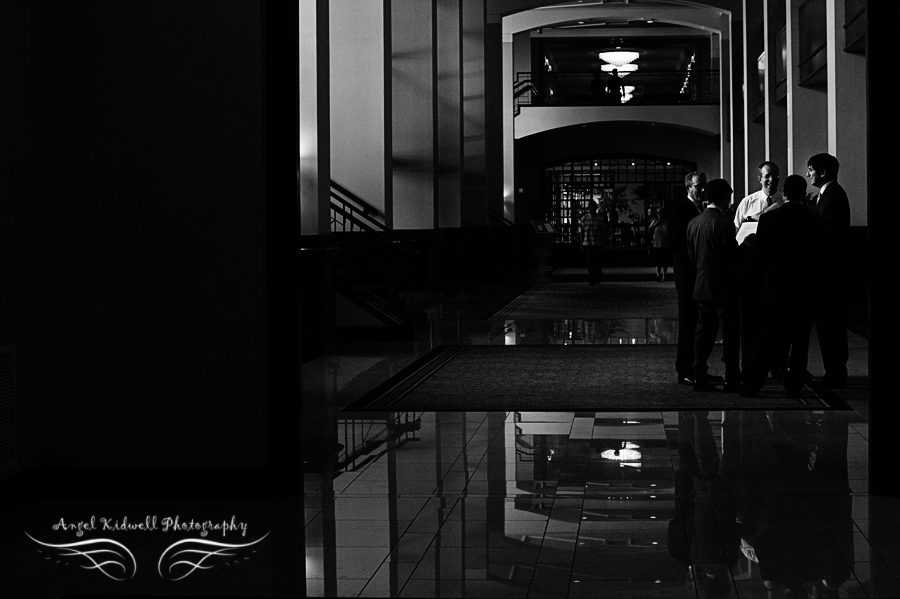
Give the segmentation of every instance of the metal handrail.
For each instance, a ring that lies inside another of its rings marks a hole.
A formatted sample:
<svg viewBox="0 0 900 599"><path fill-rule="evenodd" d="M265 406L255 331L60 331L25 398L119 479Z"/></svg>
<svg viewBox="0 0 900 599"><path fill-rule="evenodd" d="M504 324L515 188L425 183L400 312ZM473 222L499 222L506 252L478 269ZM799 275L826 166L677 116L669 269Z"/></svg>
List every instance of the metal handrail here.
<svg viewBox="0 0 900 599"><path fill-rule="evenodd" d="M417 253L401 247L399 240L393 238L389 230L368 215L378 213L375 209L337 184L332 183L331 198L331 230L336 233L343 234L339 240L344 251L336 263L343 277L337 281L348 295L356 295L357 299L370 306L389 322L403 324L408 303L398 290L400 260L411 257Z"/></svg>
<svg viewBox="0 0 900 599"><path fill-rule="evenodd" d="M502 215L492 210L488 210L489 219L500 225L507 227L515 227L515 223L506 218Z"/></svg>
<svg viewBox="0 0 900 599"><path fill-rule="evenodd" d="M379 210L342 186L338 183L332 180L330 192L332 198L337 200L349 211L354 214L358 213L361 219L368 223L371 228L386 232L387 230L384 224L372 217L380 214Z"/></svg>
<svg viewBox="0 0 900 599"><path fill-rule="evenodd" d="M388 414L385 418L380 420L356 418L341 419L337 424L343 427L344 436L343 448L337 459L337 463L334 469L335 477L344 472L349 472L357 470L389 451L405 443L418 440L416 434L421 428L421 413L410 412ZM394 440L397 445L389 446L376 455L372 455L373 450L389 443Z"/></svg>
<svg viewBox="0 0 900 599"><path fill-rule="evenodd" d="M640 71L621 77L623 85L633 87L632 97L625 105L643 104L648 105L712 104L720 102L719 70L688 70L658 71L652 72ZM537 81L530 73L517 73L514 89L526 82L536 86L538 91L533 95L537 102L531 102L531 97L516 98L516 107L537 103L556 106L595 105L623 105L603 92L599 95L592 93L591 87L595 72L559 73L543 73ZM602 77L605 86L607 77Z"/></svg>

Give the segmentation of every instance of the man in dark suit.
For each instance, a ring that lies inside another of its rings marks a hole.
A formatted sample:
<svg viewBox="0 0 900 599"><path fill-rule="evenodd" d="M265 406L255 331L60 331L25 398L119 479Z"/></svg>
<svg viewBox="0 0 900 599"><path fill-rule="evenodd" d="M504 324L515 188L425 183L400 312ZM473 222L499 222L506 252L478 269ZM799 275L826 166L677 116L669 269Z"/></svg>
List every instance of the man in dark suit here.
<svg viewBox="0 0 900 599"><path fill-rule="evenodd" d="M728 217L727 212L731 199L732 189L725 179L715 179L709 182L706 190L708 206L702 214L688 223L686 230L686 248L689 259L696 269L696 278L692 298L697 302L698 318L694 341L694 390L707 391L714 389L708 374L708 361L713 349L721 320L723 339L723 355L722 360L725 364L725 391L730 392L740 392L739 344L740 324L736 267L741 259L741 251L737 244L733 220Z"/></svg>
<svg viewBox="0 0 900 599"><path fill-rule="evenodd" d="M790 175L784 185L784 204L778 209L761 214L756 235L756 254L764 270L761 317L749 370L745 374L744 386L741 392L743 396L753 397L758 393L775 361L790 348L788 372L783 382L789 396L798 398L807 372L809 338L813 319L813 271L811 267L820 248L813 214L804 206L806 182L800 175Z"/></svg>
<svg viewBox="0 0 900 599"><path fill-rule="evenodd" d="M679 384L693 385L694 338L698 317L696 303L693 299L696 271L687 254L686 245L686 230L689 222L701 214L707 179L703 172L691 172L685 178L687 197L677 201L665 209L660 219L665 223L670 247L673 255L673 266L678 304L678 341L675 367ZM717 383L722 381L722 377L712 377Z"/></svg>
<svg viewBox="0 0 900 599"><path fill-rule="evenodd" d="M816 302L815 322L825 373L823 377L814 379L814 383L831 388L845 388L847 380L847 363L849 355L847 327L848 284L849 266L848 262L850 219L850 208L847 194L837 181L839 163L835 157L826 153L813 155L808 161L808 177L812 185L820 189L813 212L821 237L821 251L815 268Z"/></svg>

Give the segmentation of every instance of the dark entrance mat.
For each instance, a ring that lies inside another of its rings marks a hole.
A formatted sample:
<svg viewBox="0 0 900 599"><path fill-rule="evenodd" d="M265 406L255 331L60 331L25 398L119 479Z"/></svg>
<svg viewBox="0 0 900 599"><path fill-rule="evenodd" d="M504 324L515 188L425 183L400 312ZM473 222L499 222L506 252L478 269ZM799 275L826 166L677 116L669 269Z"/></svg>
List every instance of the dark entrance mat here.
<svg viewBox="0 0 900 599"><path fill-rule="evenodd" d="M575 411L597 411L610 410L649 411L691 409L715 410L776 409L853 410L836 395L805 388L800 399L788 398L778 381L769 380L757 398L744 398L736 393L725 393L721 388L709 393L694 392L692 388L675 384L674 365L676 346L667 345L604 346L600 345L512 346L483 345L479 346L438 346L349 406L347 411L393 411L400 410L455 411L546 410ZM710 363L713 374L723 367L718 360L722 347L717 345Z"/></svg>

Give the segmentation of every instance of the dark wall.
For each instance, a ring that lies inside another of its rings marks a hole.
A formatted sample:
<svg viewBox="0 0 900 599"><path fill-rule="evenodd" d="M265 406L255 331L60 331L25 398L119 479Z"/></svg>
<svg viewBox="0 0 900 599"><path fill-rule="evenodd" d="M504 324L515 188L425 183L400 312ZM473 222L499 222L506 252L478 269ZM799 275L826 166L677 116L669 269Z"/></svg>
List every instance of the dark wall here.
<svg viewBox="0 0 900 599"><path fill-rule="evenodd" d="M32 268L32 236L31 201L33 180L30 93L31 80L28 55L28 6L26 2L1 2L0 7L0 87L0 347L14 346L16 355L17 417L20 423L34 421L33 383ZM32 430L20 426L17 437L20 468L29 468L37 442Z"/></svg>
<svg viewBox="0 0 900 599"><path fill-rule="evenodd" d="M261 23L258 2L96 2L82 3L34 1L30 3L30 54L32 85L33 190L17 199L33 212L33 319L35 379L33 411L24 427L37 431L35 465L82 466L243 466L267 464L265 237L262 160Z"/></svg>
<svg viewBox="0 0 900 599"><path fill-rule="evenodd" d="M667 157L696 163L699 170L707 172L711 177L718 172L719 156L719 137L676 127L643 123L606 122L555 129L516 140L514 148L516 190L523 189L522 194L517 194L516 219L527 218L528 206L540 198L543 186L544 168L550 164L604 154L628 154Z"/></svg>

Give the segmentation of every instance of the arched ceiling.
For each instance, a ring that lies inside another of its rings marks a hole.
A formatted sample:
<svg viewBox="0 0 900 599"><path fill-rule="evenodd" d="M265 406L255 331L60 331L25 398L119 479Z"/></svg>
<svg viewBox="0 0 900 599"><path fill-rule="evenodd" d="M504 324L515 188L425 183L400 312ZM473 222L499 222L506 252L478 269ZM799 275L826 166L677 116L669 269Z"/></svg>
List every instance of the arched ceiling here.
<svg viewBox="0 0 900 599"><path fill-rule="evenodd" d="M682 0L573 0L559 1L537 0L487 0L487 16L495 23L502 17L529 10L552 7L557 8L574 6L589 7L604 6L608 8L620 5L639 5L645 8L660 7L687 7L713 9L739 15L742 10L743 0L700 0L696 1Z"/></svg>
<svg viewBox="0 0 900 599"><path fill-rule="evenodd" d="M594 25L598 28L633 23L646 27L648 21L661 22L674 25L698 29L711 33L728 33L731 13L717 9L693 3L655 2L636 2L595 2L558 4L549 6L541 6L513 13L502 17L502 32L507 35L553 26L557 27L564 26Z"/></svg>

